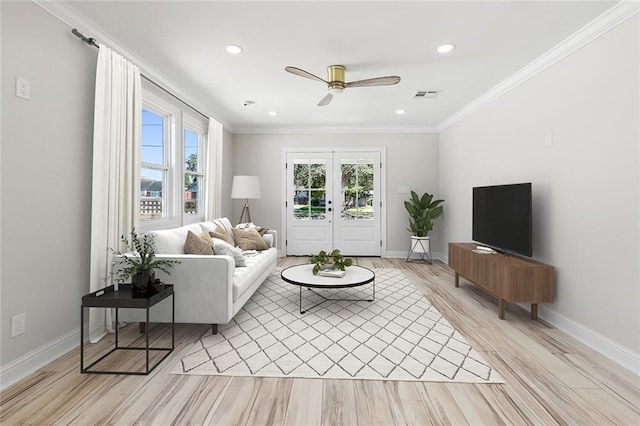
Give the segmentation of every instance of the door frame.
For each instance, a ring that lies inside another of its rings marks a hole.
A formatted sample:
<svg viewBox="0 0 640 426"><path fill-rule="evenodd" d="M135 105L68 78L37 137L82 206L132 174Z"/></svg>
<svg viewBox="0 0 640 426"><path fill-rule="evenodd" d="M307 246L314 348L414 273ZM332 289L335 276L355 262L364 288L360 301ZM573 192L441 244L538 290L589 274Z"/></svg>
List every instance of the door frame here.
<svg viewBox="0 0 640 426"><path fill-rule="evenodd" d="M281 151L281 222L282 238L278 238L282 243L282 255L287 257L287 225L286 202L288 201L287 192L287 171L286 166L287 154L292 153L319 153L362 152L378 152L380 155L380 199L382 204L380 208L380 222L381 256L385 255L387 246L386 235L387 224L386 223L386 203L386 167L387 163L386 158L386 147L287 147L283 147Z"/></svg>

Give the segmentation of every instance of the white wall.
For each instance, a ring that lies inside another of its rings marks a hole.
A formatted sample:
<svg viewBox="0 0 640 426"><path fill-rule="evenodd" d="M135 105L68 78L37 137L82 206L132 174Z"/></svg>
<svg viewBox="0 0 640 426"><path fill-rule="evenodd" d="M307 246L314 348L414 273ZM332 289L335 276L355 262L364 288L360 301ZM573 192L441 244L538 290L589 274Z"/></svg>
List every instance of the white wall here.
<svg viewBox="0 0 640 426"><path fill-rule="evenodd" d="M80 330L80 297L89 291L88 280L93 112L96 49L87 46L70 33L70 29L43 10L30 2L1 2L2 107L1 220L1 309L0 320L1 340L0 363L3 367L20 357L71 332ZM26 333L10 339L10 317L26 312ZM16 75L28 79L31 84L31 100L18 99L14 94ZM79 338L72 340L77 347Z"/></svg>
<svg viewBox="0 0 640 426"><path fill-rule="evenodd" d="M281 232L282 214L284 210L284 202L281 198L281 189L285 172L283 168L282 157L282 148L317 147L334 147L338 148L357 147L387 147L387 199L383 201L383 208L386 204L387 229L386 242L388 252L406 252L409 247L408 217L402 203L409 195L397 193L397 186L408 186L420 193L427 191L432 193L437 192L438 184L438 135L432 133L416 134L364 134L343 133L339 134L234 134L234 174L247 174L260 176L262 197L258 200L250 200L252 219L255 223ZM237 221L241 211L241 200L233 200L233 215L230 220L234 223ZM431 235L435 241L438 237L438 223ZM279 250L283 249L283 239L279 237Z"/></svg>
<svg viewBox="0 0 640 426"><path fill-rule="evenodd" d="M438 248L442 252L449 241L471 241L471 187L481 185L532 181L534 204L533 245L534 257L556 267L556 303L548 306L547 317L595 332L598 336L640 354L639 143L639 76L638 15L569 56L440 134L440 195L447 199L448 213L442 225L443 237ZM553 132L553 146L545 147L545 135Z"/></svg>

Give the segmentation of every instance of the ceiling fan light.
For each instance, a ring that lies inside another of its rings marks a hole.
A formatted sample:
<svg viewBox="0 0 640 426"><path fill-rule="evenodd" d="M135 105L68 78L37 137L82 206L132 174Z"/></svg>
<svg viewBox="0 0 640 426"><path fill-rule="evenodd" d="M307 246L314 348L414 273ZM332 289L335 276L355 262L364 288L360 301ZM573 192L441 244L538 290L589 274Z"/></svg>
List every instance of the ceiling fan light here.
<svg viewBox="0 0 640 426"><path fill-rule="evenodd" d="M334 86L329 88L329 93L333 95L337 95L342 94L342 93L344 89L340 86Z"/></svg>

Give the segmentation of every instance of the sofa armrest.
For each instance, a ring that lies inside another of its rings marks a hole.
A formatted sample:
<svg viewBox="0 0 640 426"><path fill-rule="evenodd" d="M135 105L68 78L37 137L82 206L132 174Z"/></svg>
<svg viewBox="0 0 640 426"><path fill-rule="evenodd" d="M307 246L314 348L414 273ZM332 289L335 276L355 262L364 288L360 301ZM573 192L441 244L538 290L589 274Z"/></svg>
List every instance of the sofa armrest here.
<svg viewBox="0 0 640 426"><path fill-rule="evenodd" d="M271 245L267 238L265 241L270 248L273 247L277 248L277 231L273 230L268 230L265 232L265 236L267 235L271 235L272 237Z"/></svg>
<svg viewBox="0 0 640 426"><path fill-rule="evenodd" d="M235 261L231 256L223 255L157 254L156 259L169 259L181 262L170 269L170 276L160 271L156 271L156 277L165 283L174 284L176 322L187 323L199 323L222 324L227 322L233 317L233 282L235 267ZM134 316L122 314L122 319L132 321L142 321L137 312ZM116 271L118 261L116 257L114 271Z"/></svg>

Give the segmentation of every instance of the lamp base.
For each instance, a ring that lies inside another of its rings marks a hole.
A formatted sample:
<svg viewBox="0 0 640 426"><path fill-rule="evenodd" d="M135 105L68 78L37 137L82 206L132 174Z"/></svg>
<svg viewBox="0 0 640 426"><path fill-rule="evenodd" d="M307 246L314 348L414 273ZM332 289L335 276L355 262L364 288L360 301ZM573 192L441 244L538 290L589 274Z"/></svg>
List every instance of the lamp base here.
<svg viewBox="0 0 640 426"><path fill-rule="evenodd" d="M249 208L248 199L245 199L244 205L239 219L237 224L244 223L249 223L252 222ZM245 222L243 222L243 219L246 215L246 219Z"/></svg>

